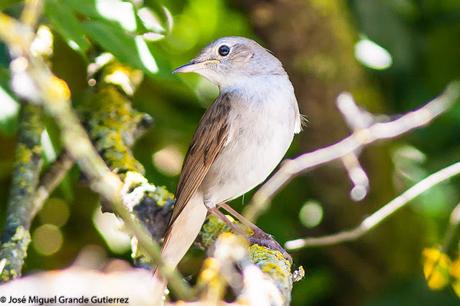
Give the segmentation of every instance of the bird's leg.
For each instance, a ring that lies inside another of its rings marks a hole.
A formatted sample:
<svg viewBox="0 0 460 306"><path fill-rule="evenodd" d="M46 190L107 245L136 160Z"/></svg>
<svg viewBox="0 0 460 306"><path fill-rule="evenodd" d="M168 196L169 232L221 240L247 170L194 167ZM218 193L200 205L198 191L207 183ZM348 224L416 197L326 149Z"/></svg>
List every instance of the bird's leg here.
<svg viewBox="0 0 460 306"><path fill-rule="evenodd" d="M226 203L222 203L220 206L243 224L250 228L254 233L257 232L263 232L262 230L253 223L246 218Z"/></svg>
<svg viewBox="0 0 460 306"><path fill-rule="evenodd" d="M230 229L236 233L245 237L247 236L247 233L246 233L240 228L229 220L221 211L219 211L218 207L214 207L210 208L208 206L208 211L226 223L226 225L230 227Z"/></svg>
<svg viewBox="0 0 460 306"><path fill-rule="evenodd" d="M243 224L248 227L253 231L253 235L249 236L246 233L245 235L251 244L256 244L260 245L265 246L271 249L280 251L286 259L292 263L292 258L270 234L268 234L258 227L235 210L226 203L222 203L224 204L218 205L224 209Z"/></svg>

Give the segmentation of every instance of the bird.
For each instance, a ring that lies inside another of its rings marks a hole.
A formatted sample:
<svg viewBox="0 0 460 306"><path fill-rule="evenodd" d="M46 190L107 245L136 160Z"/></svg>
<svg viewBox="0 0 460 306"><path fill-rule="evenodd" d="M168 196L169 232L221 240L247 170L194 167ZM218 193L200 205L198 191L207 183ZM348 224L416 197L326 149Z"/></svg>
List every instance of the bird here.
<svg viewBox="0 0 460 306"><path fill-rule="evenodd" d="M190 62L176 69L173 73L197 73L218 87L219 95L200 120L184 161L176 192L176 201L163 242L161 253L163 259L170 268L175 268L191 246L199 233L208 213L214 214L228 223L228 218L218 208L223 208L246 224L258 229L231 208L226 202L241 196L263 182L282 160L297 133L302 130L302 120L293 86L281 62L269 51L255 41L244 37L231 36L220 38L210 43ZM156 295L161 298L166 287L166 281L156 269L154 276Z"/></svg>

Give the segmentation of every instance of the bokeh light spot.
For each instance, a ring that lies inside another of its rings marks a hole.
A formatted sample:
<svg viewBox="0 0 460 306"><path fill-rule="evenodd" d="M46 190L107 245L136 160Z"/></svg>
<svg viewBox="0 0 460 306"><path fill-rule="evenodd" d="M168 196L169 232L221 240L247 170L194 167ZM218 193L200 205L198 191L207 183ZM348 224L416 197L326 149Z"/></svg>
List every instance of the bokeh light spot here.
<svg viewBox="0 0 460 306"><path fill-rule="evenodd" d="M70 213L68 205L65 201L59 198L49 198L42 209L39 214L39 217L42 223L47 224L52 224L56 226L60 227L66 224L68 220Z"/></svg>
<svg viewBox="0 0 460 306"><path fill-rule="evenodd" d="M184 156L175 146L170 145L160 150L153 154L153 162L156 168L165 174L171 176L175 176L180 173L183 160Z"/></svg>
<svg viewBox="0 0 460 306"><path fill-rule="evenodd" d="M32 236L33 240L33 245L35 250L42 255L46 256L53 255L61 249L63 242L63 237L61 232L59 228L52 224L45 224L40 226L34 231Z"/></svg>
<svg viewBox="0 0 460 306"><path fill-rule="evenodd" d="M302 207L299 213L299 218L302 224L308 228L312 228L318 225L319 225L322 220L323 216L323 209L319 202L311 200L306 202L305 203Z"/></svg>
<svg viewBox="0 0 460 306"><path fill-rule="evenodd" d="M374 42L366 38L363 38L357 42L354 49L356 59L360 62L365 66L372 69L379 70L383 70L389 68L392 64L392 58L390 53L385 49L380 46Z"/></svg>

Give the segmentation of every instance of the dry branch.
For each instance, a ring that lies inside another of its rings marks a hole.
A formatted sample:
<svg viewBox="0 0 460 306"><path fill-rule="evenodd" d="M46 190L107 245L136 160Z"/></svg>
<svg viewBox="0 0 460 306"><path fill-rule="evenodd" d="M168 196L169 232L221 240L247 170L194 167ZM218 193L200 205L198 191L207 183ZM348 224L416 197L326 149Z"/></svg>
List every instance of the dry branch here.
<svg viewBox="0 0 460 306"><path fill-rule="evenodd" d="M341 159L350 154L354 154L369 144L382 140L394 138L406 133L414 129L425 126L452 106L460 96L460 82L452 82L441 95L420 108L388 122L376 122L364 128L355 129L351 135L332 145L301 155L294 159L285 161L280 168L255 194L251 202L245 210L245 216L254 221L261 213L267 209L273 196L284 186L291 180L302 173L329 162L336 160Z"/></svg>
<svg viewBox="0 0 460 306"><path fill-rule="evenodd" d="M347 241L351 241L361 237L370 231L422 193L430 189L434 186L447 180L454 176L460 174L460 162L457 162L432 174L416 184L394 199L386 204L381 208L370 216L364 219L361 224L351 230L340 232L339 233L317 238L306 238L293 240L286 243L286 248L293 250L303 248L324 246L331 245Z"/></svg>

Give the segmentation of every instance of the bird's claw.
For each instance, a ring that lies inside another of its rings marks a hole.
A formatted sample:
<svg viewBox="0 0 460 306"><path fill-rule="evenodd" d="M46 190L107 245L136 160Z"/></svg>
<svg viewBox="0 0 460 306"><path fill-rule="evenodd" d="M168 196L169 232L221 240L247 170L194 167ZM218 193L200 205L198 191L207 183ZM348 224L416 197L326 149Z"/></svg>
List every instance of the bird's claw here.
<svg viewBox="0 0 460 306"><path fill-rule="evenodd" d="M251 245L255 244L269 248L269 249L278 251L282 254L284 258L290 262L292 264L293 261L292 258L282 247L272 236L259 229L255 229L254 234L249 237L248 236L248 240Z"/></svg>

